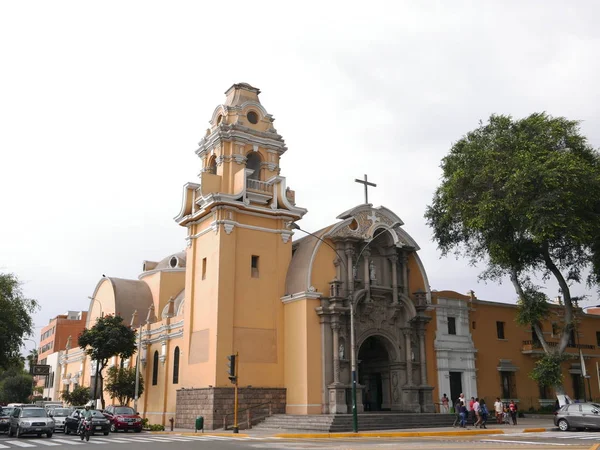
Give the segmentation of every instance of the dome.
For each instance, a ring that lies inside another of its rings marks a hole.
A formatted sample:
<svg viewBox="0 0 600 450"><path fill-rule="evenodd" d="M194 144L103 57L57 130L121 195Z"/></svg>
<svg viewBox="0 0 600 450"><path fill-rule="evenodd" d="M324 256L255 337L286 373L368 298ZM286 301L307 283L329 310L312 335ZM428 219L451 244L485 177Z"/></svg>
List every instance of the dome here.
<svg viewBox="0 0 600 450"><path fill-rule="evenodd" d="M181 251L183 252L176 253L168 256L162 259L156 266L153 270L177 269L186 268L186 251Z"/></svg>

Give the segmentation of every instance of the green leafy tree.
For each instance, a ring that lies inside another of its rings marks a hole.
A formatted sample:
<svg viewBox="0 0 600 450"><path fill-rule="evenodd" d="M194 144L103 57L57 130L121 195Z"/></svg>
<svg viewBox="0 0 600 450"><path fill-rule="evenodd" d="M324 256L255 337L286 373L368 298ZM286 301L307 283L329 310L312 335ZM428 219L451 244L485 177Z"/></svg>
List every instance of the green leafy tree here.
<svg viewBox="0 0 600 450"><path fill-rule="evenodd" d="M73 406L80 406L84 405L90 401L91 397L90 387L76 386L71 392L63 391L61 394L61 399L69 404Z"/></svg>
<svg viewBox="0 0 600 450"><path fill-rule="evenodd" d="M0 378L0 398L2 402L9 403L27 403L30 398L31 398L33 389L33 378L23 370L13 369L4 372Z"/></svg>
<svg viewBox="0 0 600 450"><path fill-rule="evenodd" d="M131 400L135 398L136 370L135 368L118 368L112 365L107 372L107 381L105 389L110 394L112 398L116 398L121 405L127 405ZM139 382L139 389L138 393L140 397L144 390L144 385L143 378L140 373Z"/></svg>
<svg viewBox="0 0 600 450"><path fill-rule="evenodd" d="M571 294L572 284L587 282L588 286L598 286L600 272L600 157L581 134L578 122L540 113L515 121L510 116L492 115L487 123L470 132L454 144L442 162L442 181L424 215L444 256L451 252L468 257L473 264L484 262L488 265L481 278L500 282L505 276L511 280L518 297L518 323L531 326L546 354L553 355L550 359L541 358L539 373L559 391L563 393L560 364L546 364L561 359L575 326L577 301ZM531 281L535 275L546 281L553 277L560 287L563 298L559 314L549 305L547 296ZM538 324L552 314L562 323L560 339L556 346L549 346Z"/></svg>
<svg viewBox="0 0 600 450"><path fill-rule="evenodd" d="M130 326L125 324L122 317L117 315L108 315L97 319L93 327L84 330L80 335L78 340L78 344L93 360L98 362L98 369L99 379L102 380L102 372L111 357L116 356L122 359L130 358L136 352L136 333ZM102 385L98 380L98 388ZM104 402L103 397L101 396L103 404ZM94 388L92 385L92 393Z"/></svg>
<svg viewBox="0 0 600 450"><path fill-rule="evenodd" d="M35 300L26 298L23 294L21 287L21 283L14 274L0 274L0 312L0 343L0 368L8 368L21 358L20 351L24 337L32 335L33 329L33 323L31 315L37 310L38 305Z"/></svg>

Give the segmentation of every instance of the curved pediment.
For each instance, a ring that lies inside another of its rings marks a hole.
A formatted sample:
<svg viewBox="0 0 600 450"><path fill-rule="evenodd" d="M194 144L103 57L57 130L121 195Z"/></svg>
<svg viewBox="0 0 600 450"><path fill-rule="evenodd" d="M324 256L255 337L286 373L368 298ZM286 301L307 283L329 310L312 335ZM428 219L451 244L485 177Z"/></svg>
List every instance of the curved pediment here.
<svg viewBox="0 0 600 450"><path fill-rule="evenodd" d="M400 227L405 223L393 212L384 206L374 207L369 204L363 204L340 214L337 218L343 221L332 227L326 237L333 239L342 239L353 238L368 241L372 239L377 231L381 229L387 230L394 241L395 246L400 248L404 247L419 250L420 248L414 239L404 230Z"/></svg>

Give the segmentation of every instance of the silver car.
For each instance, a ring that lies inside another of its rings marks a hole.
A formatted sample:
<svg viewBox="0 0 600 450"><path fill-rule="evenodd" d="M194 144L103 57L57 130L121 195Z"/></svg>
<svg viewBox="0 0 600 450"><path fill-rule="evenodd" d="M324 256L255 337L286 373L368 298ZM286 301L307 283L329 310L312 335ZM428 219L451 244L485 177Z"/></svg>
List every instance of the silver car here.
<svg viewBox="0 0 600 450"><path fill-rule="evenodd" d="M41 437L43 433L49 438L53 435L55 427L55 423L53 419L48 416L46 410L41 407L18 406L14 409L10 419L9 431L8 432L10 437L15 436L18 438L26 434L35 434Z"/></svg>
<svg viewBox="0 0 600 450"><path fill-rule="evenodd" d="M554 424L562 431L566 431L573 428L576 429L600 429L600 404L596 403L572 403L564 405L555 413L554 420Z"/></svg>
<svg viewBox="0 0 600 450"><path fill-rule="evenodd" d="M71 408L56 407L52 409L48 409L48 415L54 420L55 424L55 432L65 432L65 423L66 419L71 413L73 410Z"/></svg>

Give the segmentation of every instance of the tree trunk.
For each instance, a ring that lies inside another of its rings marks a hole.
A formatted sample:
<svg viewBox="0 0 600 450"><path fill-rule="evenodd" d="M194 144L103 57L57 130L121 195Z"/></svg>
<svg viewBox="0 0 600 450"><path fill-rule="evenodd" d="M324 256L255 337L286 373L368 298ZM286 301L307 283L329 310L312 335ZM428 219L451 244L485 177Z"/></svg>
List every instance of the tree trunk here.
<svg viewBox="0 0 600 450"><path fill-rule="evenodd" d="M552 350L546 341L542 331L538 324L531 324L532 327L543 349L546 354L551 354ZM512 268L510 276L511 281L519 298L524 299L525 295L519 281L518 277L518 273L516 269Z"/></svg>
<svg viewBox="0 0 600 450"><path fill-rule="evenodd" d="M570 294L570 290L568 285L562 274L558 268L553 262L549 253L547 245L545 245L543 249L543 253L545 264L549 271L554 275L558 282L562 292L564 300L564 308L565 314L564 319L565 325L557 350L557 354L562 354L565 350L568 344L571 330L573 329L573 309L572 300ZM574 333L577 333L576 328Z"/></svg>
<svg viewBox="0 0 600 450"><path fill-rule="evenodd" d="M566 346L561 349L561 346L553 350L547 343L544 336L539 324L532 324L532 327L543 349L546 354L562 354ZM518 279L518 274L514 267L511 271L510 278L512 283L515 288L517 294L520 298L524 298L524 293L522 288ZM562 384L553 386L556 394L565 394L564 386ZM563 332L563 336L561 338L561 343L566 334L568 343L568 332ZM569 303L570 301L570 295L569 297ZM566 313L565 318L566 320Z"/></svg>

